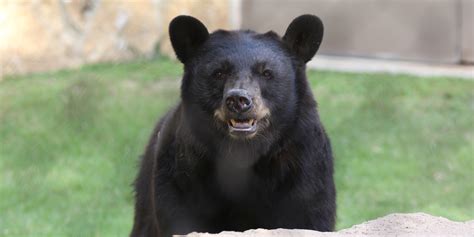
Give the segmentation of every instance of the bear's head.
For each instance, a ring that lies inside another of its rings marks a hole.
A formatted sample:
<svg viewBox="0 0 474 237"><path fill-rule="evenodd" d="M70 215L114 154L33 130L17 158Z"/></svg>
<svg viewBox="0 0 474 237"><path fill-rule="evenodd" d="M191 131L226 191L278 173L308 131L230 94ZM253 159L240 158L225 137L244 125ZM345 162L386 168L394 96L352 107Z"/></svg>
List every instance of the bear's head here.
<svg viewBox="0 0 474 237"><path fill-rule="evenodd" d="M169 27L169 32L172 45L178 58L184 65L184 74L181 90L181 95L185 109L191 112L192 126L203 132L217 132L233 139L251 139L259 137L268 138L270 129L273 133L291 125L297 118L301 91L307 93L308 88L300 88L306 85L305 65L316 53L322 40L323 32L323 24L318 17L311 15L302 15L293 20L289 25L284 36L280 37L275 33L271 31L264 34L260 34L250 31L229 31L219 30L209 34L205 26L198 20L189 16L179 16L172 20Z"/></svg>

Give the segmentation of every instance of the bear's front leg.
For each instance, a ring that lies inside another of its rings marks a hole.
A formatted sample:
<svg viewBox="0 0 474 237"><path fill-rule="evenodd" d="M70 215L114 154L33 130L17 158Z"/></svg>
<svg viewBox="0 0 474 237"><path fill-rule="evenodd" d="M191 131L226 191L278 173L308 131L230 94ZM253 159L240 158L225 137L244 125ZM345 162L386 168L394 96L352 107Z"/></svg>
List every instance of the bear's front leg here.
<svg viewBox="0 0 474 237"><path fill-rule="evenodd" d="M191 176L175 170L173 177L157 176L157 183L155 192L156 208L156 216L161 229L162 236L181 235L187 234L193 232L215 232L215 222L214 218L219 206L217 202L208 194L208 190L198 183L192 182L198 178Z"/></svg>

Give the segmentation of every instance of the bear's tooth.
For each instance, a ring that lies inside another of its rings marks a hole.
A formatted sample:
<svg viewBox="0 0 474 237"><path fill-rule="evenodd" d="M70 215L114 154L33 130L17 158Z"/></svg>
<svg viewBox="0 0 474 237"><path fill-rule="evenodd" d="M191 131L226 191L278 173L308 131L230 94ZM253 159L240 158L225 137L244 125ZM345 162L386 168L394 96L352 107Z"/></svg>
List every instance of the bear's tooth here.
<svg viewBox="0 0 474 237"><path fill-rule="evenodd" d="M237 122L233 119L230 120L232 126L235 126Z"/></svg>

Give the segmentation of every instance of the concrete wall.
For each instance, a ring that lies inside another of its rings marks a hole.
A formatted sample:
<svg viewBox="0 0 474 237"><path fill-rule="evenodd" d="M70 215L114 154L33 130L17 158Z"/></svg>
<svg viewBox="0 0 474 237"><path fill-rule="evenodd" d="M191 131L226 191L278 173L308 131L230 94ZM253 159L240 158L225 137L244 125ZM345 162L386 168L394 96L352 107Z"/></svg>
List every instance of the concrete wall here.
<svg viewBox="0 0 474 237"><path fill-rule="evenodd" d="M462 30L461 32L462 36L461 51L461 57L463 62L468 63L474 63L474 0L462 0L462 15L461 13L462 18L461 23Z"/></svg>
<svg viewBox="0 0 474 237"><path fill-rule="evenodd" d="M309 13L320 16L325 24L325 35L320 53L334 55L343 55L438 62L447 63L474 62L472 57L474 53L472 31L474 24L472 13L474 0L331 0L243 0L242 9L242 27L264 32L272 28L282 35L291 20L300 14Z"/></svg>

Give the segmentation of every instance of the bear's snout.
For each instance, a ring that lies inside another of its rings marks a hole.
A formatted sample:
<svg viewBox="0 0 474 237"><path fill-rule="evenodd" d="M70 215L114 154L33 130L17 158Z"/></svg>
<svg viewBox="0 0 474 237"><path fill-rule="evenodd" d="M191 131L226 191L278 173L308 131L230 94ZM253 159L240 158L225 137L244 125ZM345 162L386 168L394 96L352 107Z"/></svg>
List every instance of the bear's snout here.
<svg viewBox="0 0 474 237"><path fill-rule="evenodd" d="M232 89L227 92L225 98L225 103L228 110L235 113L244 113L250 110L253 106L252 99L249 94L248 91L241 89Z"/></svg>

